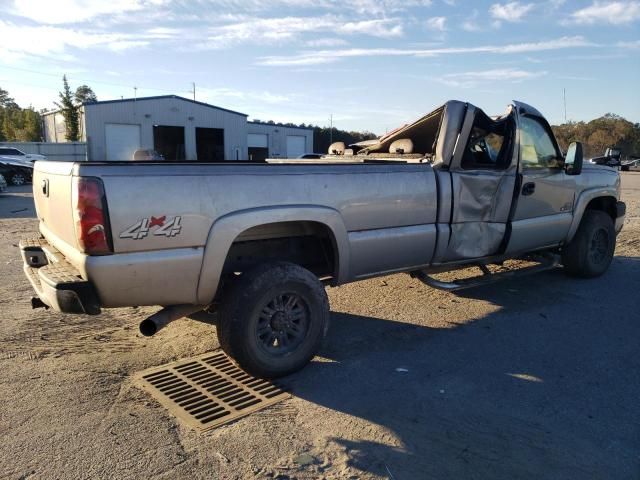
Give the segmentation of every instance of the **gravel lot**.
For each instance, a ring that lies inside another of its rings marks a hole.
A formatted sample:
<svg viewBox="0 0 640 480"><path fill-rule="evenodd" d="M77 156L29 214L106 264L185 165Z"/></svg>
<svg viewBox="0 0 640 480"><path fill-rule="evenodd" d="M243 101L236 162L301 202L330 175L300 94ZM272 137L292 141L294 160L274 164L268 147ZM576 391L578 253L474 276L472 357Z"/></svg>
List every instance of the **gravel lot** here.
<svg viewBox="0 0 640 480"><path fill-rule="evenodd" d="M202 436L183 426L132 382L132 373L218 348L213 326L181 319L150 339L141 337L136 326L153 308L117 309L95 317L65 315L30 309L31 289L23 274L17 244L20 238L37 232L30 189L13 187L0 196L0 426L0 478L167 478L391 479L448 478L640 479L640 187L640 173L623 173L627 217L610 271L601 278L586 281L567 278L561 270L455 294L432 290L405 275L394 275L331 289L332 325L320 358L287 381L293 391L293 398Z"/></svg>

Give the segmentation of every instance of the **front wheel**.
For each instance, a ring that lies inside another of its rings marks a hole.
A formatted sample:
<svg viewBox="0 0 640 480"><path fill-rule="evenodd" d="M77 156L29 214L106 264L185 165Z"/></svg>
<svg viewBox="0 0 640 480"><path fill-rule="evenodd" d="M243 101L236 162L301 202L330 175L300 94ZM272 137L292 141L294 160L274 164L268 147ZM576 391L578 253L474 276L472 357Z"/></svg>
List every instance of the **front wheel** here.
<svg viewBox="0 0 640 480"><path fill-rule="evenodd" d="M11 178L11 181L12 185L16 186L20 186L25 184L26 182L26 177L21 173L14 173Z"/></svg>
<svg viewBox="0 0 640 480"><path fill-rule="evenodd" d="M222 297L219 310L218 339L223 349L247 372L266 378L273 378L293 373L307 364L318 350L327 331L329 318L329 303L324 287L313 273L295 264L284 262L274 262L261 265L241 275L228 288Z"/></svg>
<svg viewBox="0 0 640 480"><path fill-rule="evenodd" d="M610 216L603 211L595 210L586 210L574 238L562 251L562 260L565 269L570 275L585 278L592 278L602 275L608 268L612 260L615 248L616 237L614 223Z"/></svg>

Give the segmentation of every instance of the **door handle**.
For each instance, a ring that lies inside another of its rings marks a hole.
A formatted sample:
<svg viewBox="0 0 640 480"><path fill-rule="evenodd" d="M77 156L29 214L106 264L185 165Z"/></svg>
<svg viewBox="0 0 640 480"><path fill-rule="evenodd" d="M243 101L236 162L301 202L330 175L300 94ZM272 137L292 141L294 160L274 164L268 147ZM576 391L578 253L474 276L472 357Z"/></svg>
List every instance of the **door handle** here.
<svg viewBox="0 0 640 480"><path fill-rule="evenodd" d="M530 182L523 184L522 191L522 195L525 196L533 194L535 190L535 183L531 182Z"/></svg>

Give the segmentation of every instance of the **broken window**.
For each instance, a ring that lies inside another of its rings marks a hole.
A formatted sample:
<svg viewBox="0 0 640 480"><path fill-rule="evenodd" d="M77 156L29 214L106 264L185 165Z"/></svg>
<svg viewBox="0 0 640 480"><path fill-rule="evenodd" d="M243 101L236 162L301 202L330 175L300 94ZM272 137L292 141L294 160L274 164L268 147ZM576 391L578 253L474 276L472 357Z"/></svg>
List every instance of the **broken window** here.
<svg viewBox="0 0 640 480"><path fill-rule="evenodd" d="M510 158L512 130L512 123L511 119L506 119L499 121L494 121L488 117L483 112L479 112L474 122L467 146L464 152L461 165L463 169L504 169L508 167L510 163Z"/></svg>

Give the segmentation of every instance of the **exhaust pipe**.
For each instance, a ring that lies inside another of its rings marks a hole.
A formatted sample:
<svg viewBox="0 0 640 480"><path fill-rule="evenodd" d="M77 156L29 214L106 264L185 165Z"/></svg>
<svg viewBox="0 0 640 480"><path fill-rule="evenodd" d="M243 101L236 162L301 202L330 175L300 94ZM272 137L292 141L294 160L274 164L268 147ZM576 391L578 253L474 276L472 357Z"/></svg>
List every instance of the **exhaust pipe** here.
<svg viewBox="0 0 640 480"><path fill-rule="evenodd" d="M139 328L141 334L148 337L153 335L171 322L178 319L202 310L207 307L204 305L196 305L186 304L184 305L177 305L166 307L147 318L140 323Z"/></svg>

